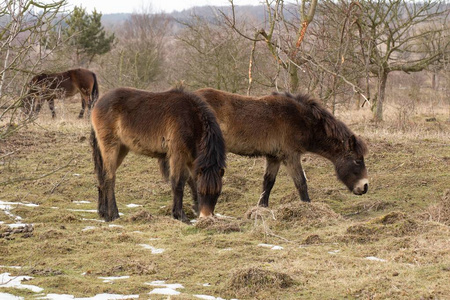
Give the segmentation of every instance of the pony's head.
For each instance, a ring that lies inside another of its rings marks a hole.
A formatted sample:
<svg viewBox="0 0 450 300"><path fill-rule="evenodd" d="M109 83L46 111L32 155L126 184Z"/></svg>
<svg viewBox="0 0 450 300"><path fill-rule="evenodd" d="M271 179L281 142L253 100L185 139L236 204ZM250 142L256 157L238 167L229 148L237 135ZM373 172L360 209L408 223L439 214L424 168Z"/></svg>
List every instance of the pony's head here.
<svg viewBox="0 0 450 300"><path fill-rule="evenodd" d="M336 160L335 165L336 173L338 177L348 188L352 192L357 195L361 195L367 193L369 185L366 166L365 167L364 156L367 152L367 148L363 141L354 135L351 135L347 141L343 141L346 151Z"/></svg>

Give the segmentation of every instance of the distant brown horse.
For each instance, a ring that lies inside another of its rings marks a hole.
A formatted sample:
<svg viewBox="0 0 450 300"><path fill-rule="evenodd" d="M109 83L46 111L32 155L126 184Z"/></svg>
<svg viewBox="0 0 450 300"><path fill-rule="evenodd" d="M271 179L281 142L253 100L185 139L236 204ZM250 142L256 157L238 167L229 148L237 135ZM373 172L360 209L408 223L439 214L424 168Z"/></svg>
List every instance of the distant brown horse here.
<svg viewBox="0 0 450 300"><path fill-rule="evenodd" d="M116 171L129 151L157 158L167 158L173 195L173 204L172 213L174 218L186 221L186 217L182 209L183 188L186 182L198 193L199 201L199 216L211 216L222 188L222 177L224 172L226 155L223 137L213 112L207 103L199 96L178 89L160 93L154 93L128 88L119 88L109 92L100 98L93 108L91 118L93 128L91 138L95 168L99 185L98 209L99 215L107 221L111 221L119 217L114 191Z"/></svg>
<svg viewBox="0 0 450 300"><path fill-rule="evenodd" d="M29 88L27 97L24 100L24 111L26 114L39 113L43 102L48 101L49 106L53 119L56 115L54 105L54 100L73 96L80 92L81 98L81 102L82 108L79 114L79 118L83 117L86 107L90 110L92 105L99 96L99 92L96 74L86 69L79 68L77 69L69 70L65 72L48 74L44 73L34 76L29 83Z"/></svg>
<svg viewBox="0 0 450 300"><path fill-rule="evenodd" d="M281 162L285 164L303 201L310 202L306 180L301 163L301 155L307 152L315 153L328 159L333 162L338 178L355 194L360 195L368 192L368 185L367 172L364 161L367 150L365 143L358 137L342 122L338 120L326 109L315 100L308 96L275 93L269 96L259 97L248 97L207 88L198 90L194 93L205 98L214 110L225 139L227 151L240 155L249 156L266 156L266 167L263 184L263 190L259 202L259 206L268 206L270 192L274 184Z"/></svg>

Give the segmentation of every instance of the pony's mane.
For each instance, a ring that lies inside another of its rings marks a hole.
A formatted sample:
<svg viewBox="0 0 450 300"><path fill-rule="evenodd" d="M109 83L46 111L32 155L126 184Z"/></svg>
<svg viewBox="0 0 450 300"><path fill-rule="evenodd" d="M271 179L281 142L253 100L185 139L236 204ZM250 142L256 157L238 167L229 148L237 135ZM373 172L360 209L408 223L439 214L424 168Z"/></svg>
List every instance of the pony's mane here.
<svg viewBox="0 0 450 300"><path fill-rule="evenodd" d="M300 93L300 94L295 95L285 92L284 94L285 96L294 100L315 119L321 124L322 124L325 131L327 137L332 139L336 139L340 141L345 141L349 140L351 136L355 136L356 143L354 145L354 151L359 155L363 156L368 152L367 147L363 140L358 137L348 128L346 124L339 120L326 109L320 102L309 95Z"/></svg>

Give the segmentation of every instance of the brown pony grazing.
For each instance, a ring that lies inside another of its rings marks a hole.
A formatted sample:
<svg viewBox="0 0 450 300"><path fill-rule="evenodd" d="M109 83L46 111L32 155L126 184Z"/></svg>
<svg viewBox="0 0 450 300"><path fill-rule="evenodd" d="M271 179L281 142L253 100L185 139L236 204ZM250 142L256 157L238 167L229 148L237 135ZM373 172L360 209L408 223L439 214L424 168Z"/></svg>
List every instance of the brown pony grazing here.
<svg viewBox="0 0 450 300"><path fill-rule="evenodd" d="M86 69L79 68L77 69L69 70L65 72L49 74L42 73L33 77L29 83L29 88L27 97L24 100L24 111L27 115L33 113L39 113L41 106L44 101L48 101L49 106L53 119L56 115L54 105L54 100L73 96L80 92L82 108L79 114L79 118L82 118L84 114L86 106L90 109L99 96L99 92L96 74Z"/></svg>
<svg viewBox="0 0 450 300"><path fill-rule="evenodd" d="M266 167L263 184L263 190L259 202L259 206L268 206L270 192L274 184L281 162L285 164L303 201L310 202L306 180L301 163L301 155L307 152L315 153L329 159L334 165L338 177L354 194L361 195L368 191L367 171L364 162L364 155L368 152L365 143L358 137L342 122L336 119L332 114L316 101L308 96L275 93L269 96L259 97L248 97L207 88L198 90L194 93L203 97L211 106L215 112L225 140L227 151L240 155L249 156L266 156Z"/></svg>
<svg viewBox="0 0 450 300"><path fill-rule="evenodd" d="M114 192L116 171L129 151L161 159L168 164L173 196L173 204L172 213L174 218L186 221L187 219L182 209L183 190L186 180L199 196L199 217L211 216L222 188L222 177L224 173L226 153L222 133L213 112L207 103L198 96L179 89L160 93L155 93L129 88L118 88L107 93L98 100L92 111L92 126L91 141L96 172L99 184L98 213L107 221L111 221L119 217Z"/></svg>

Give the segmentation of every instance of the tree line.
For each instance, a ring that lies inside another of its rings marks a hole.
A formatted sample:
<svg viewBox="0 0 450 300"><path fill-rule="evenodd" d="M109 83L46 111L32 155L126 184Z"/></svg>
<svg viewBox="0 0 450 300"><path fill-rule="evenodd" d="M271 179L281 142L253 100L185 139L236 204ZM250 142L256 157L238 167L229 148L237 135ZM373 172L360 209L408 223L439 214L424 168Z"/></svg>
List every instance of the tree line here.
<svg viewBox="0 0 450 300"><path fill-rule="evenodd" d="M61 71L68 68L85 67L92 69L98 74L105 89L121 86L129 86L145 89L161 89L179 83L195 88L207 86L238 93L258 94L276 90L312 93L321 99L334 113L341 103L354 103L371 106L375 119L381 121L386 97L386 86L393 72L411 73L426 70L433 74L433 86L437 87L439 79L448 86L450 81L449 57L450 51L449 5L444 1L365 0L361 1L304 0L294 4L279 0L267 1L256 9L263 14L251 14L248 9L242 9L230 0L230 6L210 9L210 14L196 14L194 9L188 18L176 19L171 15L155 13L150 8L142 8L118 26L103 26L101 13L76 7L68 12L66 0L46 4L30 0L6 0L0 11L0 104L3 109L0 115L3 124L7 118L13 119L27 88L26 84L31 76L42 71ZM9 126L3 128L3 135L18 128Z"/></svg>

